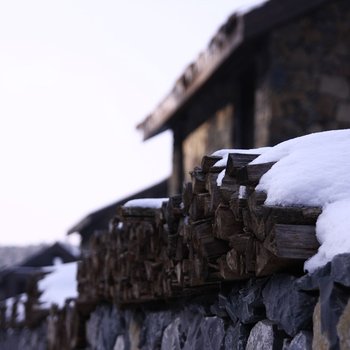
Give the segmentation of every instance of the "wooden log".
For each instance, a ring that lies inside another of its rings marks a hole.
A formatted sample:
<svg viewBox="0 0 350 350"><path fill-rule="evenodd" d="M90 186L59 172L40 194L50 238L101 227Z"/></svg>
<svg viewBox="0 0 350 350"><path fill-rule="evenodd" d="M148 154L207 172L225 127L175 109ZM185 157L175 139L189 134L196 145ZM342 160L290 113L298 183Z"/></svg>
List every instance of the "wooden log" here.
<svg viewBox="0 0 350 350"><path fill-rule="evenodd" d="M273 224L277 223L292 224L297 224L314 225L316 222L318 217L322 211L322 209L318 207L293 207L269 206L266 205L262 206L263 214L266 220L270 220Z"/></svg>
<svg viewBox="0 0 350 350"><path fill-rule="evenodd" d="M232 177L236 177L239 170L250 163L252 161L260 155L258 154L250 154L236 153L232 153L228 155L228 157L226 169L226 173L227 175Z"/></svg>
<svg viewBox="0 0 350 350"><path fill-rule="evenodd" d="M212 167L213 167L215 163L216 163L223 158L221 156L217 156L209 155L211 156L206 155L202 158L201 165L202 171L206 173L210 172Z"/></svg>
<svg viewBox="0 0 350 350"><path fill-rule="evenodd" d="M120 206L117 210L117 214L121 217L140 217L144 218L149 217L153 218L157 215L159 215L160 209L155 208L143 207L136 207Z"/></svg>
<svg viewBox="0 0 350 350"><path fill-rule="evenodd" d="M275 163L276 162L268 162L270 163L254 164L246 165L246 166L238 170L237 175L237 180L239 184L244 185L255 186L259 183L260 179Z"/></svg>
<svg viewBox="0 0 350 350"><path fill-rule="evenodd" d="M223 203L228 204L232 197L238 197L239 190L239 186L240 187L235 178L225 175L223 179L221 184L220 189L221 196Z"/></svg>
<svg viewBox="0 0 350 350"><path fill-rule="evenodd" d="M255 273L257 277L263 276L267 276L277 272L296 273L300 274L303 273L303 266L305 259L294 259L284 258L278 257L272 253L260 242L256 242L256 264Z"/></svg>
<svg viewBox="0 0 350 350"><path fill-rule="evenodd" d="M264 246L277 257L295 259L308 259L316 253L320 245L316 238L315 226L311 225L294 225L276 224L270 232L265 241Z"/></svg>
<svg viewBox="0 0 350 350"><path fill-rule="evenodd" d="M247 207L247 202L246 198L240 198L232 197L229 203L230 208L232 211L236 220L236 221L240 221L243 222L243 209L244 211Z"/></svg>
<svg viewBox="0 0 350 350"><path fill-rule="evenodd" d="M217 185L217 180L218 174L214 173L208 173L206 179L206 188L210 195L210 204L209 209L210 213L214 214L216 209L218 206L222 201L220 190L220 189Z"/></svg>
<svg viewBox="0 0 350 350"><path fill-rule="evenodd" d="M231 237L243 233L243 226L241 222L237 222L234 217L233 213L229 207L222 204L220 204L216 210L215 215L213 231L214 236L221 239L229 241Z"/></svg>
<svg viewBox="0 0 350 350"><path fill-rule="evenodd" d="M197 167L189 174L191 175L192 185L193 183L192 188L193 193L197 193L195 194L207 192L206 187L206 175L202 170L201 168Z"/></svg>
<svg viewBox="0 0 350 350"><path fill-rule="evenodd" d="M189 209L189 215L191 219L191 220L196 221L202 219L207 218L213 215L209 210L208 205L210 202L210 194L208 193L200 193L198 194L194 194L192 200L191 205Z"/></svg>
<svg viewBox="0 0 350 350"><path fill-rule="evenodd" d="M183 210L183 214L188 214L190 206L192 201L193 191L192 183L190 182L186 182L188 183L184 183L183 188L182 194Z"/></svg>
<svg viewBox="0 0 350 350"><path fill-rule="evenodd" d="M246 262L245 253L239 252L235 249L231 249L226 255L226 262L228 267L235 276L235 279L244 279L249 277L250 275L247 270L246 266Z"/></svg>
<svg viewBox="0 0 350 350"><path fill-rule="evenodd" d="M225 253L228 249L228 243L224 241L216 239L213 235L213 227L212 220L203 220L198 222L192 223L189 227L191 231L191 242L193 246L195 252L201 255L209 258L219 256Z"/></svg>

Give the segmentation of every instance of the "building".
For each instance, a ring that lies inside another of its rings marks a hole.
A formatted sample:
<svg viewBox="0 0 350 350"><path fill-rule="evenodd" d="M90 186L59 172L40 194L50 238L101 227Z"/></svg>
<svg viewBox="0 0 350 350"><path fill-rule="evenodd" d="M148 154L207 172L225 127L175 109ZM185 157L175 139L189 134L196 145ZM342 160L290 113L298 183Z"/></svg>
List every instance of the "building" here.
<svg viewBox="0 0 350 350"><path fill-rule="evenodd" d="M20 294L25 292L27 287L28 281L40 272L42 267L47 266L51 266L57 263L67 263L77 261L78 257L77 253L72 251L67 245L57 242L52 245L41 250L37 253L27 258L18 265L6 268L0 270L0 301Z"/></svg>
<svg viewBox="0 0 350 350"><path fill-rule="evenodd" d="M202 156L222 148L250 148L276 144L284 140L317 131L350 127L350 2L346 0L271 0L243 15L232 15L212 39L208 48L185 71L176 82L171 92L159 105L138 127L146 140L166 130L172 130L174 136L173 155L173 171L169 185L170 194L180 193L182 184L194 166L199 165Z"/></svg>

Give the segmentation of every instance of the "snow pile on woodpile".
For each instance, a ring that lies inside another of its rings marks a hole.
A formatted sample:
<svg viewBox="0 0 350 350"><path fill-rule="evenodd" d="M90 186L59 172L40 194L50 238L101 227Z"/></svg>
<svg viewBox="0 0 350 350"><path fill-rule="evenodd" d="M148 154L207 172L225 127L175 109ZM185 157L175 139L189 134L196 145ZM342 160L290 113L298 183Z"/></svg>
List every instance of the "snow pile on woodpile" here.
<svg viewBox="0 0 350 350"><path fill-rule="evenodd" d="M272 206L288 206L296 207L300 206L321 207L323 212L319 217L316 224L316 235L321 245L317 254L308 260L305 264L305 270L312 271L324 265L336 255L350 251L350 237L349 233L350 223L350 183L349 179L350 167L350 130L336 130L311 134L286 141L270 148L263 148L248 150L222 150L212 154L224 157L215 166L221 166L227 162L227 155L231 153L262 154L249 164L276 163L262 176L256 190L268 193L265 204ZM225 169L218 178L220 182L225 174Z"/></svg>

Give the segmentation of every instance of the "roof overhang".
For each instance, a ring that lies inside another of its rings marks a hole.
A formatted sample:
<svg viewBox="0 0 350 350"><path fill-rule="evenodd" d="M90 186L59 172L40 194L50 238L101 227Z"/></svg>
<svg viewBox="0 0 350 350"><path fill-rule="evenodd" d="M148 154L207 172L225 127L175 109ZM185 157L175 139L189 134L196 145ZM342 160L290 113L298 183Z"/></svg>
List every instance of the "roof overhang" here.
<svg viewBox="0 0 350 350"><path fill-rule="evenodd" d="M197 60L188 66L184 72L176 82L172 90L151 114L144 119L137 127L143 134L143 139L146 140L170 128L179 111L183 111L185 105L206 85L208 81L225 61L236 54L241 46L267 33L273 29L309 11L313 10L322 4L332 0L271 0L266 2L262 5L243 15L232 15L212 39L207 50L200 54Z"/></svg>

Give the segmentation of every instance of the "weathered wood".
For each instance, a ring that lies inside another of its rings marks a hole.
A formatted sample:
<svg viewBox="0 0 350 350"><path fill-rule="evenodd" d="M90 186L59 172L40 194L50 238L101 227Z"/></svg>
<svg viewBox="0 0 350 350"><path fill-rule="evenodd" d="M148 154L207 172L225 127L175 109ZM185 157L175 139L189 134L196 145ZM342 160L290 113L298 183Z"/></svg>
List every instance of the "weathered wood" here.
<svg viewBox="0 0 350 350"><path fill-rule="evenodd" d="M306 260L316 253L319 247L319 243L316 238L315 226L311 225L294 225L276 224L270 232L264 243L265 247L278 257L294 259L302 259Z"/></svg>
<svg viewBox="0 0 350 350"><path fill-rule="evenodd" d="M208 173L206 179L206 188L210 195L210 206L209 208L210 212L214 214L215 211L218 206L221 202L222 201L221 196L220 189L217 185L217 180L218 174L214 173Z"/></svg>
<svg viewBox="0 0 350 350"><path fill-rule="evenodd" d="M236 277L236 279L243 279L248 278L250 274L248 272L246 266L246 262L245 253L239 252L234 249L231 249L226 255L226 259L227 265L232 272Z"/></svg>
<svg viewBox="0 0 350 350"><path fill-rule="evenodd" d="M191 182L186 182L188 183L184 183L183 188L182 196L183 212L184 214L188 214L192 199L193 193L193 187Z"/></svg>
<svg viewBox="0 0 350 350"><path fill-rule="evenodd" d="M220 189L221 196L223 203L228 204L232 197L238 197L239 193L239 189L240 185L237 183L236 179L225 175L223 179L221 184Z"/></svg>
<svg viewBox="0 0 350 350"><path fill-rule="evenodd" d="M239 170L248 164L260 155L258 154L250 154L236 153L232 153L228 155L227 165L226 168L226 173L227 175L232 177L236 177Z"/></svg>
<svg viewBox="0 0 350 350"><path fill-rule="evenodd" d="M202 170L201 168L197 167L190 173L193 186L192 184L192 189L193 193L197 193L195 194L206 192L206 175Z"/></svg>
<svg viewBox="0 0 350 350"><path fill-rule="evenodd" d="M229 207L224 205L220 204L216 210L213 231L214 236L221 239L226 240L230 240L231 237L243 233L243 226L241 222L236 221L233 213Z"/></svg>
<svg viewBox="0 0 350 350"><path fill-rule="evenodd" d="M268 162L270 163L254 164L246 165L246 166L238 170L237 175L237 180L239 184L244 185L255 186L259 183L260 179L275 163L276 162Z"/></svg>
<svg viewBox="0 0 350 350"><path fill-rule="evenodd" d="M203 157L201 163L201 167L203 172L207 173L213 170L211 169L214 165L216 163L223 158L219 156L212 156L214 155L207 156L207 155ZM216 171L217 172L215 169L214 172Z"/></svg>
<svg viewBox="0 0 350 350"><path fill-rule="evenodd" d="M208 193L201 193L197 194L194 194L192 200L191 205L189 210L189 214L192 220L196 221L197 220L209 217L213 215L210 211L208 206L210 202L210 194Z"/></svg>
<svg viewBox="0 0 350 350"><path fill-rule="evenodd" d="M159 215L160 209L144 207L137 207L129 206L131 207L125 206L120 206L117 210L119 216L122 217L143 217L141 218L148 217L154 217L157 215Z"/></svg>

